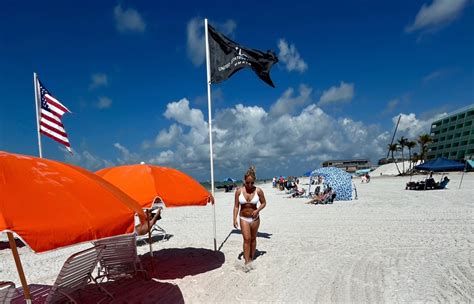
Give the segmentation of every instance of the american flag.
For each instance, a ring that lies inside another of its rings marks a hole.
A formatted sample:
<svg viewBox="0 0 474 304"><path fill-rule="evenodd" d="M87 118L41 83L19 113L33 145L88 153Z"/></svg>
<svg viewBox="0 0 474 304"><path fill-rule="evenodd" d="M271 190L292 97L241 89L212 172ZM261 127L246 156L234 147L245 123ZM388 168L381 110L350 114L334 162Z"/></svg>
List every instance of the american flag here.
<svg viewBox="0 0 474 304"><path fill-rule="evenodd" d="M72 153L70 145L67 134L61 121L61 118L65 112L71 113L72 112L68 109L50 94L50 93L42 84L39 79L37 79L39 88L40 101L41 105L40 110L40 133L41 133L60 143L64 145L67 150Z"/></svg>

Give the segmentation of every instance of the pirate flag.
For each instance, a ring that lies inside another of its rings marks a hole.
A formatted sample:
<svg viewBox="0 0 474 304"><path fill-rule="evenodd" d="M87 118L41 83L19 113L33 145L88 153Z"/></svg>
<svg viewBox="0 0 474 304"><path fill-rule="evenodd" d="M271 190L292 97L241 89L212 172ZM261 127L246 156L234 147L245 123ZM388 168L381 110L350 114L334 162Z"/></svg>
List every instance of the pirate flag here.
<svg viewBox="0 0 474 304"><path fill-rule="evenodd" d="M270 77L269 72L273 64L278 62L278 59L272 51L268 51L265 53L257 50L246 48L231 40L222 34L216 31L212 26L208 25L210 58L211 83L219 83L226 80L242 68L249 67L256 73L258 77L271 86L275 87Z"/></svg>

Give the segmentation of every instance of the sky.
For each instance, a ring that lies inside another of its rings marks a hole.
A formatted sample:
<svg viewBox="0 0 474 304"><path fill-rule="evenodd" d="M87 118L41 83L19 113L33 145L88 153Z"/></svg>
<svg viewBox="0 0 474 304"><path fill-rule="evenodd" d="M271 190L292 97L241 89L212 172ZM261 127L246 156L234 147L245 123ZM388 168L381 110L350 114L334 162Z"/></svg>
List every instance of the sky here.
<svg viewBox="0 0 474 304"><path fill-rule="evenodd" d="M241 70L224 82L211 85L214 171L216 181L230 176L239 180L250 165L256 165L257 179L279 175L300 175L330 159L367 158L375 165L378 159L385 157L398 116L402 117L396 137L404 136L414 140L420 134L429 132L432 121L457 109L474 103L474 4L467 0L362 1L294 1L249 2L239 1L179 1L84 1L73 3L66 1L6 1L2 3L0 17L0 150L38 156L38 145L33 80L34 71L52 95L73 111L62 119L73 150L72 155L60 145L45 136L41 137L44 157L75 164L94 171L105 167L143 162L180 169L201 181L210 180L209 138L204 28L204 17L219 31L244 46L264 51L273 50L280 60L269 72L276 88L272 88L259 79L250 68Z"/></svg>

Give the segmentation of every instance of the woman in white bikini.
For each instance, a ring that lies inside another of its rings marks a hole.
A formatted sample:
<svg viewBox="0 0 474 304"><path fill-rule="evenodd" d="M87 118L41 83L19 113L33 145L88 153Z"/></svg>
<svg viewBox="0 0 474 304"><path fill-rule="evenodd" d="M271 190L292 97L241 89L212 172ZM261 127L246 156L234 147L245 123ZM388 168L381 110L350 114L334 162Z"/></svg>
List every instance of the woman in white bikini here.
<svg viewBox="0 0 474 304"><path fill-rule="evenodd" d="M256 247L256 238L260 222L259 213L266 205L265 197L262 189L255 187L254 185L256 178L255 169L252 165L247 171L244 176L244 186L236 190L235 195L235 200L233 214L233 224L235 228L238 228L238 214L240 219L240 227L243 238L243 248L245 263L246 265L252 262L255 255ZM257 208L257 206L260 201L260 204ZM240 208L240 215L239 212L239 206Z"/></svg>

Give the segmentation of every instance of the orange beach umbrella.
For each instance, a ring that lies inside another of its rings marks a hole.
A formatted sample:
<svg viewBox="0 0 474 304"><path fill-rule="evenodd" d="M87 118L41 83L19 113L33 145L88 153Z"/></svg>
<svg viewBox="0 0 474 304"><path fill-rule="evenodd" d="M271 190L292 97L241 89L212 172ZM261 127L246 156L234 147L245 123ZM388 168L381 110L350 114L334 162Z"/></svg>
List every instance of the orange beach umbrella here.
<svg viewBox="0 0 474 304"><path fill-rule="evenodd" d="M205 205L212 200L211 194L198 182L188 175L178 170L171 168L145 164L135 164L106 168L98 171L95 173L119 188L140 203L143 208L149 208L156 197L160 197L167 207L171 207Z"/></svg>
<svg viewBox="0 0 474 304"><path fill-rule="evenodd" d="M112 236L134 232L134 214L138 213L141 219L145 220L145 216L138 203L113 185L94 174L81 168L56 161L0 151L0 231L7 232L25 293L27 293L26 281L23 275L12 233L16 233L34 252L42 252L65 246Z"/></svg>

